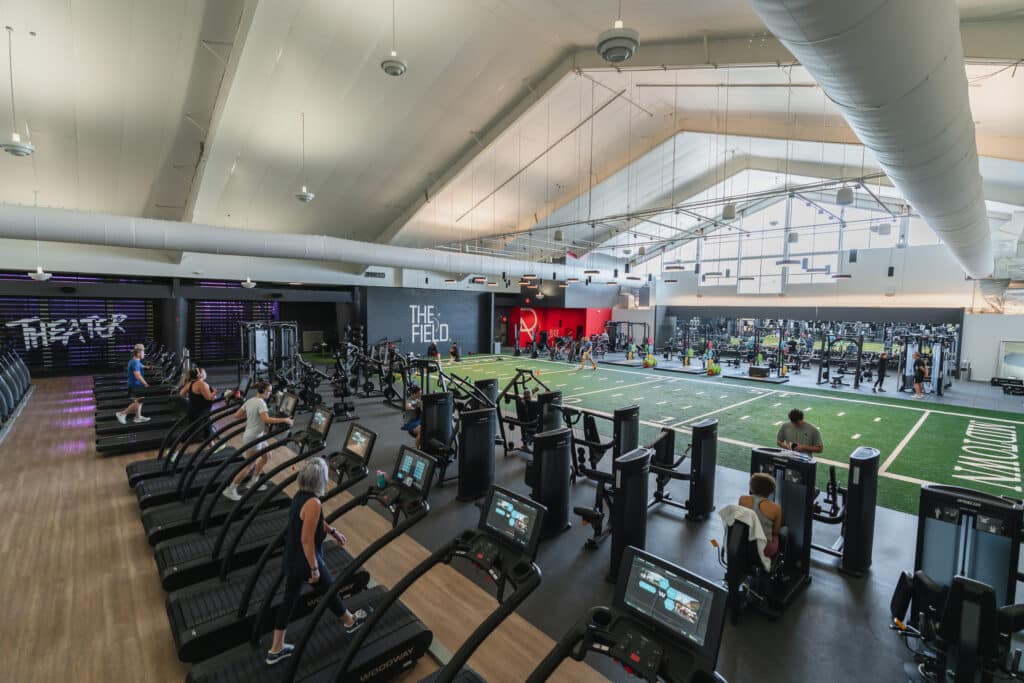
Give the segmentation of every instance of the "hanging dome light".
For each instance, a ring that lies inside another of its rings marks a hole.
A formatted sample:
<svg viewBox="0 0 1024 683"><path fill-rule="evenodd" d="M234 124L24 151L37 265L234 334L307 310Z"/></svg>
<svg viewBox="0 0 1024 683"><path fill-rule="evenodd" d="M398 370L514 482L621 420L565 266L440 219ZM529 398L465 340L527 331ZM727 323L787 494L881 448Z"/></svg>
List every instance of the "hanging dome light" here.
<svg viewBox="0 0 1024 683"><path fill-rule="evenodd" d="M24 158L33 155L36 149L31 143L28 123L25 124L26 138L24 142L17 130L17 121L14 90L13 71L13 57L12 38L13 30L12 26L6 26L8 37L10 100L11 100L12 132L9 140L0 144L0 149L16 157Z"/></svg>
<svg viewBox="0 0 1024 683"><path fill-rule="evenodd" d="M639 34L636 30L624 27L621 17L621 0L619 6L619 14L612 28L601 33L598 37L596 49L603 59L614 64L625 62L635 54L639 46Z"/></svg>
<svg viewBox="0 0 1024 683"><path fill-rule="evenodd" d="M383 60L380 65L382 70L388 75L394 77L400 77L407 71L407 63L399 57L396 48L396 15L395 0L392 0L392 46L388 57Z"/></svg>
<svg viewBox="0 0 1024 683"><path fill-rule="evenodd" d="M47 281L52 277L52 273L46 272L43 270L41 266L37 266L36 270L32 272L28 272L27 275L32 279L36 281Z"/></svg>
<svg viewBox="0 0 1024 683"><path fill-rule="evenodd" d="M253 282L248 276L246 279L240 283L242 287L247 289L251 289L255 287L257 283Z"/></svg>
<svg viewBox="0 0 1024 683"><path fill-rule="evenodd" d="M314 200L315 194L309 191L306 185L302 185L299 191L294 194L295 198L302 203L308 204ZM301 139L301 167L300 176L305 176L304 166L305 158L304 127L304 113L300 113Z"/></svg>

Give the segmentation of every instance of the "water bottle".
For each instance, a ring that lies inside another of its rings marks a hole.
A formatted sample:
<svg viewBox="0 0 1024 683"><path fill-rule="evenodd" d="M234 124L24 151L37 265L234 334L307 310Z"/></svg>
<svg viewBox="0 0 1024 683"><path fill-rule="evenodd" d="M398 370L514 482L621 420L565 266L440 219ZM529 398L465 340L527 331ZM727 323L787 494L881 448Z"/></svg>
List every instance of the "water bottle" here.
<svg viewBox="0 0 1024 683"><path fill-rule="evenodd" d="M387 474L379 469L376 473L377 477L377 486L380 490L387 486Z"/></svg>

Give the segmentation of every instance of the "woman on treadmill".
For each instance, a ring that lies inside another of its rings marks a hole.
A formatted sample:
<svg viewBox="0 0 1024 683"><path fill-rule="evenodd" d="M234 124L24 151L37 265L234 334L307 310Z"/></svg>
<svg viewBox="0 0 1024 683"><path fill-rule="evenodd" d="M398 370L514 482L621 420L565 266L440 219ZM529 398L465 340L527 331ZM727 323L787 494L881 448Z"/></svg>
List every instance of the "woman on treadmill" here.
<svg viewBox="0 0 1024 683"><path fill-rule="evenodd" d="M208 415L216 398L216 394L206 381L207 375L204 369L195 366L189 371L187 379L178 394L188 400L187 413L187 420L190 424L203 417ZM196 432L195 439L202 440L210 436L212 425L208 421L204 428Z"/></svg>
<svg viewBox="0 0 1024 683"><path fill-rule="evenodd" d="M772 558L779 553L780 535L782 523L782 512L781 507L769 499L774 493L776 484L774 479L771 475L764 473L757 473L751 476L749 487L750 495L741 496L738 501L740 505L754 510L769 541L764 551L765 557Z"/></svg>
<svg viewBox="0 0 1024 683"><path fill-rule="evenodd" d="M348 539L335 528L328 526L324 520L320 498L325 493L328 481L328 465L322 457L314 457L307 460L297 480L299 491L292 500L289 512L282 571L286 581L284 597L275 619L272 645L265 658L266 664L273 665L290 656L295 646L284 642L285 632L295 606L299 599L303 582L311 584L315 593L323 596L334 580L323 559L322 545L328 534L340 545L345 545ZM343 628L351 635L365 622L368 615L366 610L348 611L336 594L325 597L332 612L340 618Z"/></svg>

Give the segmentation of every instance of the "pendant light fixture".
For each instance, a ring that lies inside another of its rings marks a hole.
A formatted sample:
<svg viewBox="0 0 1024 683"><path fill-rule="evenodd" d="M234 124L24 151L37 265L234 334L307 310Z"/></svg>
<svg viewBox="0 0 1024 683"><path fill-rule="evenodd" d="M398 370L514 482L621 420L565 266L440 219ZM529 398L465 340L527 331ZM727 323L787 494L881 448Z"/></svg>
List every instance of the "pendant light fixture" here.
<svg viewBox="0 0 1024 683"><path fill-rule="evenodd" d="M306 185L302 185L299 191L294 195L297 200L307 205L314 200L315 194L309 191ZM304 113L300 113L301 139L301 166L300 177L304 177L305 173L304 169L305 155L304 130Z"/></svg>
<svg viewBox="0 0 1024 683"><path fill-rule="evenodd" d="M8 35L9 69L10 100L11 106L11 131L10 139L0 145L0 149L16 157L28 157L35 153L35 147L31 144L29 128L26 121L25 125L26 141L22 140L20 135L17 131L17 122L13 75L13 51L12 42L13 28L9 25L5 27Z"/></svg>
<svg viewBox="0 0 1024 683"><path fill-rule="evenodd" d="M253 282L250 277L247 276L245 280L241 282L241 286L247 289L251 289L255 287L257 283Z"/></svg>
<svg viewBox="0 0 1024 683"><path fill-rule="evenodd" d="M382 70L389 76L398 77L402 76L407 70L407 63L398 56L396 45L396 0L392 0L392 43L390 53L381 63Z"/></svg>
<svg viewBox="0 0 1024 683"><path fill-rule="evenodd" d="M40 249L38 240L36 241L37 263L37 267L35 271L26 273L30 278L36 281L47 281L52 277L52 273L45 272L40 264Z"/></svg>
<svg viewBox="0 0 1024 683"><path fill-rule="evenodd" d="M601 33L598 38L596 50L604 60L616 64L626 61L634 55L639 46L639 35L636 30L625 27L622 19L621 0L618 4L618 16L614 23L612 28Z"/></svg>

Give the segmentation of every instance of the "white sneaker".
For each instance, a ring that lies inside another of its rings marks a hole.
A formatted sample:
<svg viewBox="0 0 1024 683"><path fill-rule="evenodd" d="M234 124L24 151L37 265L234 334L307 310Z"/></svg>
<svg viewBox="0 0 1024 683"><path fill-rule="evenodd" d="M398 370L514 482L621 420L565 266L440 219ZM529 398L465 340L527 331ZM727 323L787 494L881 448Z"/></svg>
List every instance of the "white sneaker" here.
<svg viewBox="0 0 1024 683"><path fill-rule="evenodd" d="M125 425L127 416L125 413L117 412L119 413L115 413L115 416L117 420L120 424Z"/></svg>
<svg viewBox="0 0 1024 683"><path fill-rule="evenodd" d="M232 484L223 491L222 495L231 500L236 502L242 499L242 495L238 491L236 485Z"/></svg>
<svg viewBox="0 0 1024 683"><path fill-rule="evenodd" d="M137 416L139 417L134 418L133 422L136 423L144 423L148 422L152 419L151 418L142 416Z"/></svg>

